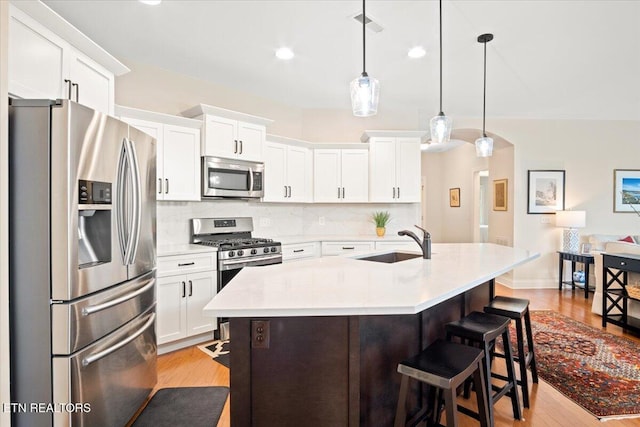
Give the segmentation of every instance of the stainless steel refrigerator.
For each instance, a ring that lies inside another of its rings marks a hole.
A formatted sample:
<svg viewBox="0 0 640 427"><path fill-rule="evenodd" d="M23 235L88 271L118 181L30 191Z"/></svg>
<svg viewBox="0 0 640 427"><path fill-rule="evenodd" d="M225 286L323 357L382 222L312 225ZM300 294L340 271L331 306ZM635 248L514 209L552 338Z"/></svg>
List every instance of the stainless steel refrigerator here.
<svg viewBox="0 0 640 427"><path fill-rule="evenodd" d="M155 321L156 294L155 285L155 184L156 140L116 119L70 101L30 100L12 100L9 111L9 141L10 159L9 192L11 375L12 425L17 426L124 426L144 402L157 381Z"/></svg>

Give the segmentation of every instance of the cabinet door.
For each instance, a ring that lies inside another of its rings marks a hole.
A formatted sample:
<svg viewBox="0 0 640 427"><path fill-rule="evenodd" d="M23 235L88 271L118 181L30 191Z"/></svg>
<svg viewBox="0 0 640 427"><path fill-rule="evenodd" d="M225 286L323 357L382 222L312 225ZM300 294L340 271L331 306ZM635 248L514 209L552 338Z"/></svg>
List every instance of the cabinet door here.
<svg viewBox="0 0 640 427"><path fill-rule="evenodd" d="M337 149L315 149L314 154L314 202L339 202L341 200L341 182L340 178L341 168L341 150Z"/></svg>
<svg viewBox="0 0 640 427"><path fill-rule="evenodd" d="M163 134L163 159L162 157L164 176L164 200L200 200L200 129L189 128L165 124Z"/></svg>
<svg viewBox="0 0 640 427"><path fill-rule="evenodd" d="M190 274L187 277L187 337L216 329L216 318L202 315L202 312L205 305L209 303L216 293L216 283L217 277L215 271Z"/></svg>
<svg viewBox="0 0 640 427"><path fill-rule="evenodd" d="M156 200L164 200L164 178L163 160L164 156L163 145L163 125L160 123L125 117L120 117L121 120L128 123L137 129L155 138L157 142L156 147Z"/></svg>
<svg viewBox="0 0 640 427"><path fill-rule="evenodd" d="M341 184L343 191L341 202L367 202L369 193L368 178L369 171L368 156L368 150L358 149L342 149L341 178L342 176Z"/></svg>
<svg viewBox="0 0 640 427"><path fill-rule="evenodd" d="M263 161L263 155L262 150L265 140L266 131L264 126L241 122L237 122L237 138L239 142L238 157L240 159L250 161Z"/></svg>
<svg viewBox="0 0 640 427"><path fill-rule="evenodd" d="M420 143L419 139L413 138L397 138L396 143L395 168L396 174L396 183L399 194L396 201L403 202L421 202L420 194L421 184L421 158Z"/></svg>
<svg viewBox="0 0 640 427"><path fill-rule="evenodd" d="M291 202L304 202L309 200L307 177L307 170L308 148L291 146L287 149L287 175L287 184L290 188L290 196L287 200Z"/></svg>
<svg viewBox="0 0 640 427"><path fill-rule="evenodd" d="M187 336L186 295L187 280L185 275L157 278L157 322L156 324L158 345L183 338Z"/></svg>
<svg viewBox="0 0 640 427"><path fill-rule="evenodd" d="M107 114L113 115L114 107L114 75L103 67L96 63L80 52L70 49L69 60L69 78L74 85L72 89L72 99L84 105Z"/></svg>
<svg viewBox="0 0 640 427"><path fill-rule="evenodd" d="M51 99L68 98L68 84L64 82L68 74L68 69L65 55L69 48L68 44L12 5L9 5L10 9L8 47L8 61L9 93L15 97L24 98Z"/></svg>
<svg viewBox="0 0 640 427"><path fill-rule="evenodd" d="M201 152L203 156L218 156L228 158L234 158L238 156L239 146L237 139L237 121L215 116L207 115L205 119L205 135Z"/></svg>
<svg viewBox="0 0 640 427"><path fill-rule="evenodd" d="M370 179L370 202L395 202L397 195L396 172L396 142L395 138L371 138L370 145Z"/></svg>
<svg viewBox="0 0 640 427"><path fill-rule="evenodd" d="M264 181L264 196L263 200L269 202L281 202L286 200L287 191L286 187L287 155L287 146L282 144L267 142L265 145L264 160L265 164Z"/></svg>

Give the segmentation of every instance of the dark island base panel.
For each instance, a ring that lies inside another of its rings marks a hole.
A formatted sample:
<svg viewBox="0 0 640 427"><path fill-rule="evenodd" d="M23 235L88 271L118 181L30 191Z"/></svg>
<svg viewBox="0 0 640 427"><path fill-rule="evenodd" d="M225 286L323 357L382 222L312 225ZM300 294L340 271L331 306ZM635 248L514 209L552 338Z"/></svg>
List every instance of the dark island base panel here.
<svg viewBox="0 0 640 427"><path fill-rule="evenodd" d="M474 310L480 311L489 302L490 284L486 283L415 315L300 317L254 318L232 318L230 322L231 334L231 426L236 427L258 427L307 426L311 427L366 426L393 426L401 376L396 371L398 362L417 353L437 338L444 338L444 324L460 318ZM252 348L251 324L257 320L269 320L269 348ZM426 390L414 381L410 404L414 407L422 400Z"/></svg>

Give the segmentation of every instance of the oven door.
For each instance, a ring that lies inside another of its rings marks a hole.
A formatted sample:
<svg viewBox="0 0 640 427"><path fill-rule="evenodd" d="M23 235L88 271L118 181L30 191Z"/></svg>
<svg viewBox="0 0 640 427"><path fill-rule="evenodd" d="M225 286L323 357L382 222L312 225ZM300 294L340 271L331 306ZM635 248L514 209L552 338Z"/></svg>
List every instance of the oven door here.
<svg viewBox="0 0 640 427"><path fill-rule="evenodd" d="M205 198L209 197L252 198L259 198L263 196L262 177L264 166L262 163L240 161L224 159L212 157L202 157L202 196Z"/></svg>

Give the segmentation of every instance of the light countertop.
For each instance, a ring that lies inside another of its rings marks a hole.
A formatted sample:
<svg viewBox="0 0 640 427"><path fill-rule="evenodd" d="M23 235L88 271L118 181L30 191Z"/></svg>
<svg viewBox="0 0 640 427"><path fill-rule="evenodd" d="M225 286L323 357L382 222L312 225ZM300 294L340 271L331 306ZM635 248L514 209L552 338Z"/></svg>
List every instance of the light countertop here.
<svg viewBox="0 0 640 427"><path fill-rule="evenodd" d="M193 244L171 244L167 245L162 245L157 248L157 256L185 255L189 254L200 253L213 252L217 252L217 248L208 246Z"/></svg>
<svg viewBox="0 0 640 427"><path fill-rule="evenodd" d="M395 234L386 233L382 238L374 234L360 235L305 235L283 236L276 236L272 238L284 244L290 244L314 242L330 242L334 241L347 242L354 241L393 242L413 242L413 240L408 237L399 236Z"/></svg>
<svg viewBox="0 0 640 427"><path fill-rule="evenodd" d="M461 243L457 244L432 244L432 259L426 261L420 257L392 264L365 261L357 258L375 253L316 258L297 262L243 269L228 285L205 306L202 314L217 317L252 317L354 315L415 314L509 271L518 266L539 257L538 253L525 250L492 244ZM376 255L389 251L375 251Z"/></svg>

